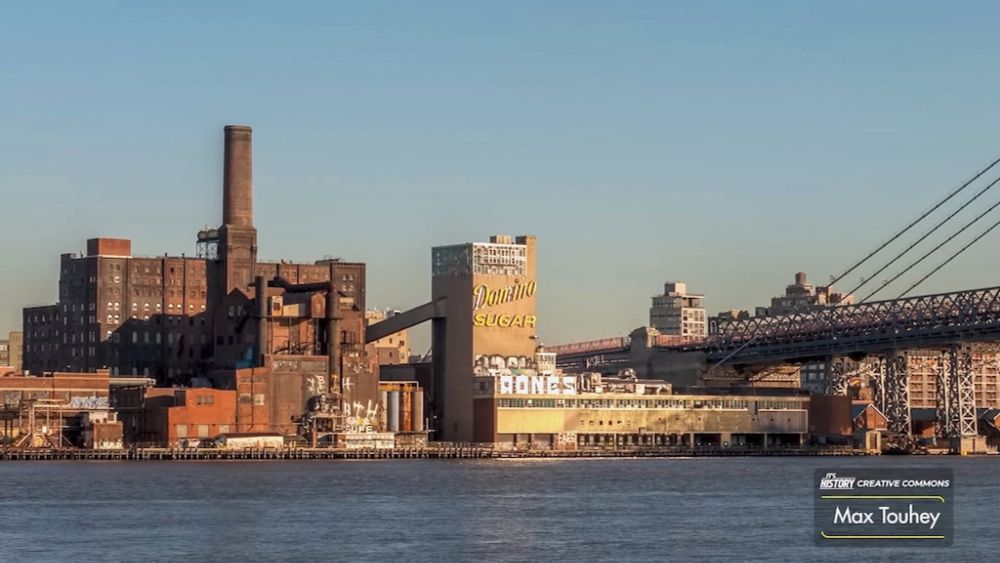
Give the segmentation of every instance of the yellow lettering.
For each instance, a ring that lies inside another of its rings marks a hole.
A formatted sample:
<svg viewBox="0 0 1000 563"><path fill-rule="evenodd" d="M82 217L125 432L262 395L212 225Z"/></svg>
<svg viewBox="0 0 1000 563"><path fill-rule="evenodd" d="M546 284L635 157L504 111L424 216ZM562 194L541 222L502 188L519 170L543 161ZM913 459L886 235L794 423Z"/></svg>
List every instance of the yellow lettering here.
<svg viewBox="0 0 1000 563"><path fill-rule="evenodd" d="M532 315L527 315L529 316L525 316L524 323L524 328L535 328L536 324L536 316Z"/></svg>
<svg viewBox="0 0 1000 563"><path fill-rule="evenodd" d="M534 296L537 286L535 281L525 283L515 282L513 285L497 289L490 289L484 284L478 284L473 288L472 297L474 310L487 306L492 306L510 302Z"/></svg>
<svg viewBox="0 0 1000 563"><path fill-rule="evenodd" d="M499 316L498 322L498 326L503 327L510 327L512 322L512 316L504 314Z"/></svg>
<svg viewBox="0 0 1000 563"><path fill-rule="evenodd" d="M522 315L515 315L513 318L510 326L513 327L523 327L524 320L524 316Z"/></svg>
<svg viewBox="0 0 1000 563"><path fill-rule="evenodd" d="M495 314L490 314L486 316L486 320L485 325L487 327L493 327L497 326L497 315Z"/></svg>
<svg viewBox="0 0 1000 563"><path fill-rule="evenodd" d="M476 309L482 308L486 303L486 299L488 290L487 286L484 284L479 284L473 288L473 308Z"/></svg>
<svg viewBox="0 0 1000 563"><path fill-rule="evenodd" d="M482 313L474 315L474 326L480 327L485 325L486 319L486 315Z"/></svg>

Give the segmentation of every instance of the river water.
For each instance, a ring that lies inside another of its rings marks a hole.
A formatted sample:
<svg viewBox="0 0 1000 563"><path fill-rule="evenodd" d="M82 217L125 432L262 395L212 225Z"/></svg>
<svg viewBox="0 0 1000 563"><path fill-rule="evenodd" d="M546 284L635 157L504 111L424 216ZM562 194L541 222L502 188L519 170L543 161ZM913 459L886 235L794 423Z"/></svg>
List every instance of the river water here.
<svg viewBox="0 0 1000 563"><path fill-rule="evenodd" d="M1000 558L1000 539L996 527L1000 495L1000 458L923 457L863 458L716 458L644 460L336 461L266 462L0 462L0 560L211 561L305 560L390 561L475 561L842 560L911 560L988 561ZM813 470L861 467L952 467L955 477L955 545L921 550L820 548L813 545Z"/></svg>

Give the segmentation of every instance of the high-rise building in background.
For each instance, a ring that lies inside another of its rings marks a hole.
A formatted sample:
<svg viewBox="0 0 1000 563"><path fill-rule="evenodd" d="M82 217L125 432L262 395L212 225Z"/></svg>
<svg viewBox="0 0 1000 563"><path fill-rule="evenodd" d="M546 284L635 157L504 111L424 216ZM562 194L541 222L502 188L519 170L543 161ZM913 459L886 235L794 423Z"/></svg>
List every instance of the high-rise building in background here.
<svg viewBox="0 0 1000 563"><path fill-rule="evenodd" d="M700 294L689 293L685 282L667 282L664 287L664 294L652 297L652 306L649 311L650 325L664 335L691 337L703 337L707 335L707 320L704 305L704 295Z"/></svg>

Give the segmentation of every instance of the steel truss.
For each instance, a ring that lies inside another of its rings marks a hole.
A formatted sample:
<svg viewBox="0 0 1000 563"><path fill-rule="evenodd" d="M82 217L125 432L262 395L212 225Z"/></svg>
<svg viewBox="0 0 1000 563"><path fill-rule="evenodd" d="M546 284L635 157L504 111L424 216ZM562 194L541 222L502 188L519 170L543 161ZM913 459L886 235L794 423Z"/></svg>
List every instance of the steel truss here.
<svg viewBox="0 0 1000 563"><path fill-rule="evenodd" d="M711 362L725 357L731 363L762 363L800 357L818 357L862 351L876 352L887 349L919 348L961 341L1000 340L1000 287L983 289L832 307L780 316L758 317L718 324L718 333L711 336L703 345L688 348L706 350Z"/></svg>
<svg viewBox="0 0 1000 563"><path fill-rule="evenodd" d="M842 396L847 395L852 380L860 378L874 379L880 372L882 359L868 359L856 362L844 357L829 357L826 361L827 387L826 394Z"/></svg>

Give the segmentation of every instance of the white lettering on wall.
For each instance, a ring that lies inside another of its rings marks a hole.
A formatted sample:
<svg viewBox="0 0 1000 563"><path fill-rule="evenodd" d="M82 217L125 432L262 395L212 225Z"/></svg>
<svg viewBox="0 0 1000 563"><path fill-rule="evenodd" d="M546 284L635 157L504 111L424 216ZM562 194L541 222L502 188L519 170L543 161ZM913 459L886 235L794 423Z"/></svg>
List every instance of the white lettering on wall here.
<svg viewBox="0 0 1000 563"><path fill-rule="evenodd" d="M571 376L510 375L509 375L499 376L498 394L505 395L509 394L522 395L576 395L578 391L577 377Z"/></svg>

